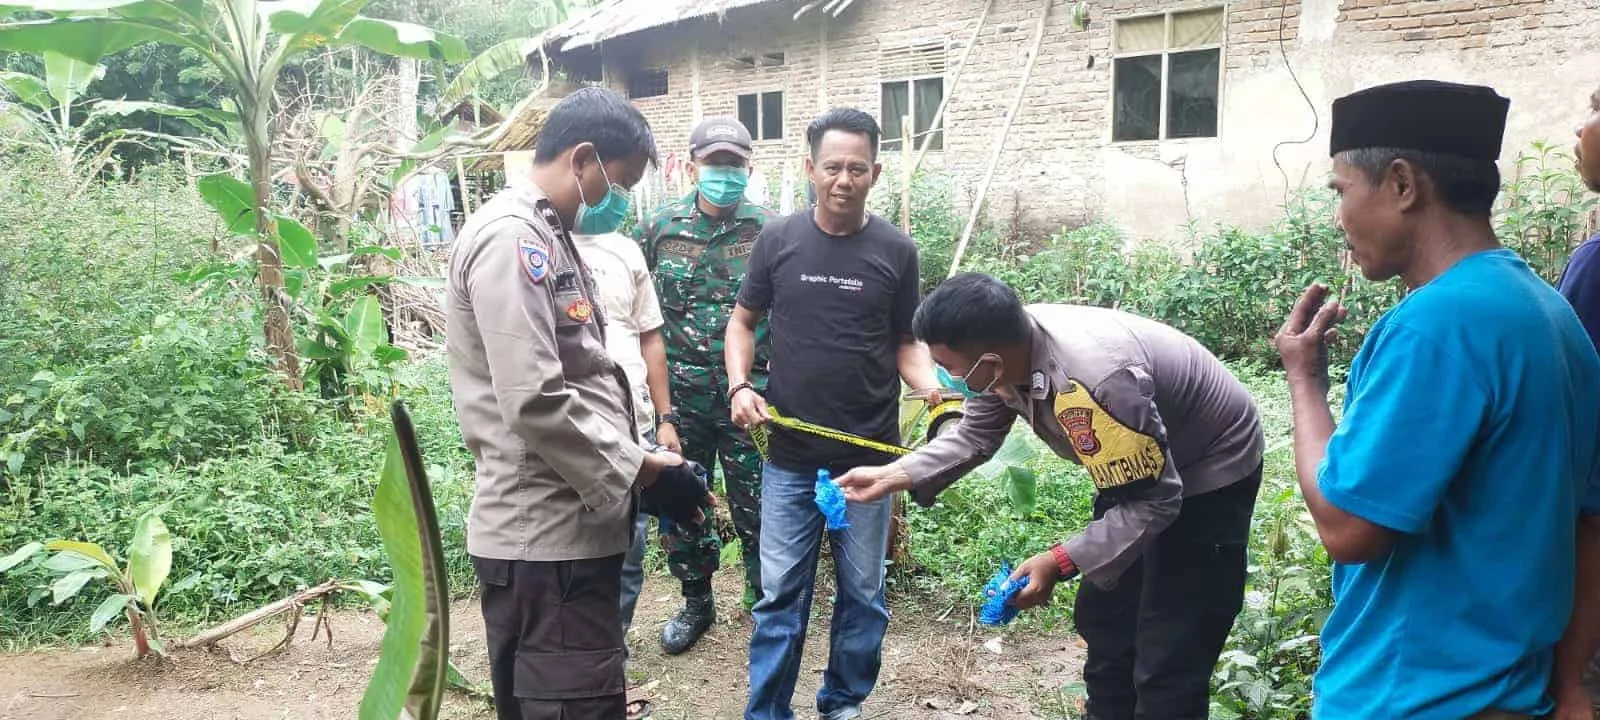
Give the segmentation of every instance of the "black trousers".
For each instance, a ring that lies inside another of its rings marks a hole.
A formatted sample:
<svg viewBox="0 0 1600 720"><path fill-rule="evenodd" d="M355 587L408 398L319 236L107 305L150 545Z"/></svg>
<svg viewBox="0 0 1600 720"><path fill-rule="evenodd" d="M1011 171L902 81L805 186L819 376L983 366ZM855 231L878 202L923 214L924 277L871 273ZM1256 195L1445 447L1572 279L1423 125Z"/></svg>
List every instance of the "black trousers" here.
<svg viewBox="0 0 1600 720"><path fill-rule="evenodd" d="M604 558L555 562L534 562L472 558L481 589L494 696L498 720L621 720L626 717L626 690L624 645L620 612L622 554Z"/></svg>
<svg viewBox="0 0 1600 720"><path fill-rule="evenodd" d="M1075 609L1076 625L1087 646L1087 656L1083 674L1087 692L1086 716L1092 720L1187 720L1208 718L1210 677L1243 602L1250 521L1261 481L1259 466L1249 477L1218 490L1185 499L1179 516L1153 543L1111 591L1084 582L1079 587ZM1115 504L1101 497L1094 503L1097 520Z"/></svg>

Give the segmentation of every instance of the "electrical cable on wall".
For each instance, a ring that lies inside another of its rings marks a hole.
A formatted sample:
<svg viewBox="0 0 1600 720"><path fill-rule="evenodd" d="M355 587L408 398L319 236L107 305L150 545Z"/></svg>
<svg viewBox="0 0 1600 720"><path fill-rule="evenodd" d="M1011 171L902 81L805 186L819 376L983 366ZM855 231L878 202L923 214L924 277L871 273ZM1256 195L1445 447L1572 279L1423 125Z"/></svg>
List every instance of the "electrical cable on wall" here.
<svg viewBox="0 0 1600 720"><path fill-rule="evenodd" d="M1285 33L1287 9L1290 0L1281 0L1278 34L1278 43L1281 57L1291 78L1313 116L1313 128L1304 140L1287 140L1279 142L1273 147L1272 154L1273 161L1283 179L1284 184L1283 195L1283 205L1288 206L1290 182L1287 173L1278 157L1278 150L1287 145L1302 145L1312 143L1320 129L1320 118L1315 105L1294 70L1287 55Z"/></svg>

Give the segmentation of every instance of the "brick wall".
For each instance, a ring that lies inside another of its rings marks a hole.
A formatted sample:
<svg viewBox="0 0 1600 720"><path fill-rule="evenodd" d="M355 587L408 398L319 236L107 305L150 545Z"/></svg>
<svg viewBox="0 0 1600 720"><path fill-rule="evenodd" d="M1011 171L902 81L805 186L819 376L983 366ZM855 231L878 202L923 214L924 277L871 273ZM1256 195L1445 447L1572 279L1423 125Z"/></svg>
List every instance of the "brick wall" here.
<svg viewBox="0 0 1600 720"><path fill-rule="evenodd" d="M1560 47L1583 38L1570 30L1581 22L1580 3L1559 0L1345 0L1339 14L1339 31L1343 39L1361 44L1379 44L1394 52L1420 52L1435 47L1439 41L1447 41L1451 49L1468 50L1488 47L1505 48L1521 46L1530 41L1551 42Z"/></svg>
<svg viewBox="0 0 1600 720"><path fill-rule="evenodd" d="M1312 122L1284 68L1285 54L1295 65L1326 131L1326 108L1332 97L1367 84L1419 74L1489 83L1504 68L1522 67L1511 88L1535 78L1542 85L1520 95L1516 125L1548 125L1550 117L1528 117L1529 109L1567 102L1554 86L1579 81L1550 79L1567 56L1600 61L1585 45L1580 23L1600 18L1592 0L1092 0L1088 28L1071 27L1069 0L1051 0L1040 53L1004 146L986 202L991 216L1043 232L1090 217L1108 216L1144 235L1171 235L1187 220L1269 219L1284 183L1314 182L1320 139L1304 141ZM792 20L792 3L772 3L613 40L604 47L608 79L620 90L632 68L663 67L669 71L668 95L635 100L652 122L664 151L683 156L689 131L699 116L737 113L738 94L776 90L784 91L784 139L758 143L756 166L775 192L784 173L798 178L804 154L804 128L826 106L852 105L879 115L882 81L879 65L879 44L941 37L947 40L945 147L925 160L957 177L962 202L969 202L985 173L1025 66L1045 0L996 0L963 68L957 67L987 0L876 0L854 3L841 18ZM1158 11L1220 7L1225 9L1220 138L1110 143L1114 20ZM779 67L739 67L734 58L783 52ZM1280 161L1298 166L1279 172Z"/></svg>

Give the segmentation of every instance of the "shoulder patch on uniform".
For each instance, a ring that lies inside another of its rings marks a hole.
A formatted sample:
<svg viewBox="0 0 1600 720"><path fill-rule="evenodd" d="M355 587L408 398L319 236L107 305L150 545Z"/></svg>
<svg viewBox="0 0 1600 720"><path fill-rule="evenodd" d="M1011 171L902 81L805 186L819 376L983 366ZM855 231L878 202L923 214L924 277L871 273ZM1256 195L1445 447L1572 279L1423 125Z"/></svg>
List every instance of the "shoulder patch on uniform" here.
<svg viewBox="0 0 1600 720"><path fill-rule="evenodd" d="M524 238L519 243L519 251L523 266L531 281L536 284L541 283L548 276L550 261L548 244L537 238Z"/></svg>
<svg viewBox="0 0 1600 720"><path fill-rule="evenodd" d="M1102 491L1127 485L1137 481L1159 477L1165 469L1166 454L1154 437L1129 428L1105 411L1082 384L1074 381L1068 384L1069 390L1055 395L1054 414L1079 461L1089 473L1096 488Z"/></svg>

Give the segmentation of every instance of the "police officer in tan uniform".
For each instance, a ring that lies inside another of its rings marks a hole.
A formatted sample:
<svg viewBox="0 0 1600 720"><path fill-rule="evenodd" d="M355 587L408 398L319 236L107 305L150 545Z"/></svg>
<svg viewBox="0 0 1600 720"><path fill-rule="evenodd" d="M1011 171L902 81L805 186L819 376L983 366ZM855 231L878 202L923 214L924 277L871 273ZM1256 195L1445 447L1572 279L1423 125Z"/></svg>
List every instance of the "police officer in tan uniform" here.
<svg viewBox="0 0 1600 720"><path fill-rule="evenodd" d="M531 183L520 183L490 199L466 224L452 254L447 281L448 352L454 401L465 442L475 458L476 490L468 521L467 544L480 582L495 701L500 720L614 720L625 716L624 642L619 606L622 563L636 515L643 506L688 521L704 519L700 507L710 499L704 484L676 454L645 450L635 427L630 388L620 368L605 352L605 316L589 270L583 265L569 232L596 234L613 231L629 209L628 188L637 183L657 154L646 119L624 99L607 89L587 88L569 95L553 108L538 139Z"/></svg>
<svg viewBox="0 0 1600 720"><path fill-rule="evenodd" d="M1207 718L1210 676L1243 601L1249 523L1261 479L1264 438L1257 410L1247 389L1199 342L1159 322L1115 310L1073 305L1023 305L1011 288L982 274L964 273L942 283L918 308L912 329L944 371L961 374L946 382L969 397L961 424L890 466L857 469L838 479L850 502L871 501L893 491L909 490L920 505L932 505L939 492L995 454L1019 417L1058 455L1083 466L1096 489L1093 520L1079 536L1054 545L1023 563L1012 576L1029 582L1012 603L1025 609L1048 601L1057 581L1080 574L1087 582L1078 589L1074 620L1089 649L1084 670L1088 717L1103 720Z"/></svg>

